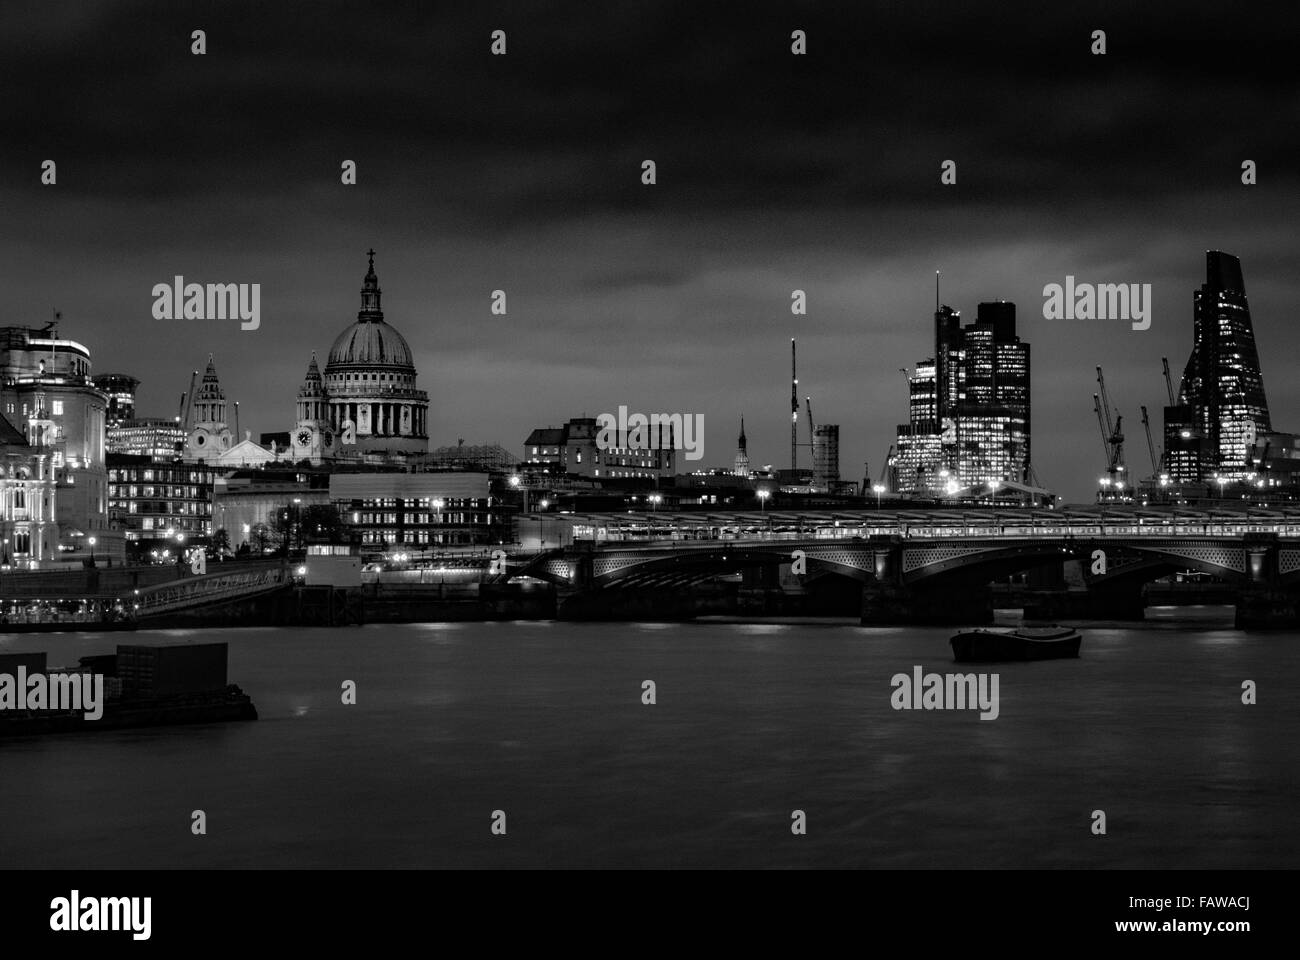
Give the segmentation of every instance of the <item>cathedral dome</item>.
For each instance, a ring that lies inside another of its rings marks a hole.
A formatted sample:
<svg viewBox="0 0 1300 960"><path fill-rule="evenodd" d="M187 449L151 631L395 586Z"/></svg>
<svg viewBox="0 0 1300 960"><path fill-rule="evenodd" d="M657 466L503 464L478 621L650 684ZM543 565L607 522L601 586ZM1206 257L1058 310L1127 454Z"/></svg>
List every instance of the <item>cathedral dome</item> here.
<svg viewBox="0 0 1300 960"><path fill-rule="evenodd" d="M337 337L328 355L327 367L350 366L392 366L413 369L413 361L410 348L403 336L394 328L383 320L358 320Z"/></svg>
<svg viewBox="0 0 1300 960"><path fill-rule="evenodd" d="M412 354L404 337L394 328L385 322L381 308L381 294L374 268L374 251L370 250L369 270L363 280L362 307L357 316L357 321L346 329L336 338L328 356L326 372L339 367L401 367L407 372L414 372Z"/></svg>

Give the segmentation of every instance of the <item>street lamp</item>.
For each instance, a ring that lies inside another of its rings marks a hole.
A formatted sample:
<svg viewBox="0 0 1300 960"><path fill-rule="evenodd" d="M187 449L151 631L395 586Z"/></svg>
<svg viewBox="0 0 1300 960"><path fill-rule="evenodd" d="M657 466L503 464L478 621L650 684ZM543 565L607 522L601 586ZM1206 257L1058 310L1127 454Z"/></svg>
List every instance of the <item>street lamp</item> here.
<svg viewBox="0 0 1300 960"><path fill-rule="evenodd" d="M885 484L877 483L872 486L872 490L876 493L877 499L877 509L880 510L881 506L881 497L885 489Z"/></svg>
<svg viewBox="0 0 1300 960"><path fill-rule="evenodd" d="M90 556L91 566L94 566L94 548L96 544L96 538L92 536L88 538L87 542L90 548Z"/></svg>
<svg viewBox="0 0 1300 960"><path fill-rule="evenodd" d="M756 495L760 502L762 512L765 512L765 505L767 500L770 496L770 491L765 488L762 488L757 491Z"/></svg>
<svg viewBox="0 0 1300 960"><path fill-rule="evenodd" d="M657 511L657 505L661 502L662 498L660 494L655 493L649 495L648 499L652 504L652 511Z"/></svg>

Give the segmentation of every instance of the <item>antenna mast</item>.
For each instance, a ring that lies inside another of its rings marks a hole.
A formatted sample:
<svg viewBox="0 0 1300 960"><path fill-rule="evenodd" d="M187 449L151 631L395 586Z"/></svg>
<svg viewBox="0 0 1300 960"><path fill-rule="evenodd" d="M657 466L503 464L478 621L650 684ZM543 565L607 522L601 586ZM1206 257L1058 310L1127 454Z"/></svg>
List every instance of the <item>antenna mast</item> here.
<svg viewBox="0 0 1300 960"><path fill-rule="evenodd" d="M796 341L792 337L791 342L792 379L791 388L791 472L797 470L797 423L799 407L797 392Z"/></svg>

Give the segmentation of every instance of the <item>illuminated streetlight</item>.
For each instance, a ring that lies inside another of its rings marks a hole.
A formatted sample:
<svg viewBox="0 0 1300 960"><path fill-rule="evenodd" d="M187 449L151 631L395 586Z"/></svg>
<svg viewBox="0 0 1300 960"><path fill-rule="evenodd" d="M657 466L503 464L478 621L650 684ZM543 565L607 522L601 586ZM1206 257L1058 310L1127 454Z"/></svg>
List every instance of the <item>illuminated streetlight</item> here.
<svg viewBox="0 0 1300 960"><path fill-rule="evenodd" d="M881 504L881 496L885 490L885 484L877 483L872 486L872 490L876 493L877 499L877 508L879 511Z"/></svg>
<svg viewBox="0 0 1300 960"><path fill-rule="evenodd" d="M88 538L87 542L90 548L90 558L92 566L94 565L94 548L96 544L96 538L92 536Z"/></svg>
<svg viewBox="0 0 1300 960"><path fill-rule="evenodd" d="M761 488L756 493L761 505L761 511L765 513L765 505L767 500L770 496L770 491L765 488Z"/></svg>
<svg viewBox="0 0 1300 960"><path fill-rule="evenodd" d="M662 496L656 493L648 495L648 499L652 504L652 511L657 511L658 504L662 501Z"/></svg>

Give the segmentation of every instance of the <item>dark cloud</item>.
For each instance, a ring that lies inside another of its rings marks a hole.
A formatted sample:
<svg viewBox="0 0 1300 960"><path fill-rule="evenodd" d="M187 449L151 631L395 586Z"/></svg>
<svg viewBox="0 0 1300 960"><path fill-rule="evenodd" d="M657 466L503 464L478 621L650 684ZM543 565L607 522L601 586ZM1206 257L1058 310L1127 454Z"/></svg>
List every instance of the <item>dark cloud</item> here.
<svg viewBox="0 0 1300 960"><path fill-rule="evenodd" d="M1159 356L1181 369L1190 341L1190 304L1208 246L1239 253L1246 269L1276 422L1294 424L1299 391L1286 365L1295 353L1299 125L1289 8L1215 3L1049 5L665 3L290 4L283 3L7 3L0 14L1 254L11 279L3 323L38 323L62 308L66 332L92 345L98 370L123 369L143 378L142 403L164 413L188 382L188 370L213 352L247 428L287 429L295 390L312 348L322 353L355 313L366 248L375 245L388 318L409 338L433 399L433 443L492 438L514 449L531 426L626 403L706 413L708 462L728 462L742 410L756 460L784 462L788 337L800 336L803 378L824 420L841 422L844 471L869 458L874 472L906 407L900 368L928 354L933 269L944 268L945 299L972 315L979 299L1014 299L1034 351L1035 453L1042 478L1081 498L1101 458L1091 414L1093 365L1103 363L1122 406L1160 405ZM256 334L149 318L151 285L173 276L263 283L264 327ZM1065 275L1154 284L1156 317L1152 331L1043 321L1041 288ZM810 316L790 317L790 290L808 290ZM490 31L508 31L509 55L487 56ZM511 314L493 319L488 294L506 288ZM958 161L958 187L937 185L942 159ZM1241 160L1258 161L1259 187L1238 184ZM58 161L59 186L39 186L39 163ZM789 32L807 30L809 56L789 55ZM359 185L339 185L341 160L358 161ZM207 30L208 55L190 56L190 30ZM1090 32L1107 30L1108 56L1089 55ZM657 160L659 184L640 185L640 162Z"/></svg>

